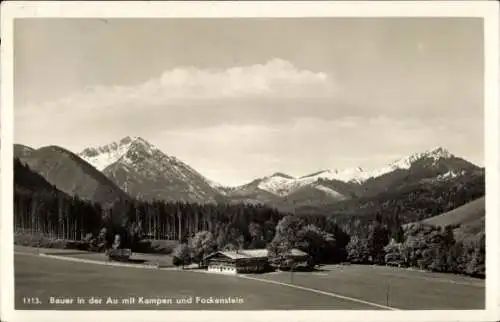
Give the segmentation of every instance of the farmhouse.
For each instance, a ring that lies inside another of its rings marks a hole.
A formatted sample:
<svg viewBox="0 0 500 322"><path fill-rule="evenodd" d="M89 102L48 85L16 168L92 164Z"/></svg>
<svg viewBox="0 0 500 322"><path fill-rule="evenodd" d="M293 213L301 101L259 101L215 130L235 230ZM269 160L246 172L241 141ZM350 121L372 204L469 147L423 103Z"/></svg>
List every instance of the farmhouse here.
<svg viewBox="0 0 500 322"><path fill-rule="evenodd" d="M253 273L264 272L270 268L268 249L253 249L251 250L225 251L218 251L207 256L204 260L207 265L209 272L230 274L245 273ZM289 255L296 263L302 263L307 261L308 254L297 249L292 249Z"/></svg>

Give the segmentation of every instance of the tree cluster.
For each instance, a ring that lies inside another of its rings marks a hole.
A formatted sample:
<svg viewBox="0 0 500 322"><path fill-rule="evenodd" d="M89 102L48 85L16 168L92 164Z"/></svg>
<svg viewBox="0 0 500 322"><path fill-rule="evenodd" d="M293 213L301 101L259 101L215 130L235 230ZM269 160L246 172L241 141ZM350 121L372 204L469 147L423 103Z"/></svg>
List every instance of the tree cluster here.
<svg viewBox="0 0 500 322"><path fill-rule="evenodd" d="M455 240L454 233L451 227L442 228L424 224L413 224L406 227L402 241L393 238L389 240L389 236L377 222L372 226L370 234L366 237L358 236L352 237L347 247L348 260L353 263L390 265L404 267L412 267L424 270L461 274L478 277L485 277L485 238L484 232L474 235L462 240Z"/></svg>
<svg viewBox="0 0 500 322"><path fill-rule="evenodd" d="M17 232L62 240L81 241L88 244L89 250L103 250L111 247L116 235L120 235L120 247L137 249L140 242L146 240L179 240L180 244L174 251L174 260L176 264L201 263L204 257L215 250L228 250L268 248L271 262L280 267L290 266L288 254L294 247L307 252L311 258L310 265L349 261L353 263L406 266L441 272L450 272L485 277L485 241L484 232L459 240L455 239L453 227L441 228L420 224L413 224L403 227L410 218L425 218L459 205L457 201L449 203L459 197L469 199L479 193L481 180L471 188L463 185L441 192L441 196L417 191L401 193L394 199L380 199L378 204L372 199L371 213L354 215L316 214L289 215L263 205L233 204L190 204L179 202L120 200L109 208L75 197L70 197L51 186L17 160L15 164L14 215L14 227ZM37 185L34 190L28 187L34 180ZM423 214L415 217L416 212Z"/></svg>

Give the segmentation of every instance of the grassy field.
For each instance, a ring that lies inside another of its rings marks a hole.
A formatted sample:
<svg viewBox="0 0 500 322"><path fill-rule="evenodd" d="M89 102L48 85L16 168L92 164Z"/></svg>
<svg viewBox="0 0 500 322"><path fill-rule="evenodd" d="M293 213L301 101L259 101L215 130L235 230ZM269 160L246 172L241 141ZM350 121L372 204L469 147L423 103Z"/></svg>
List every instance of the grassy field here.
<svg viewBox="0 0 500 322"><path fill-rule="evenodd" d="M259 276L259 278L288 283L293 280L293 284L328 292L333 292L347 296L361 299L375 303L401 309L485 309L485 284L483 280L454 275L415 271L389 267L352 265L346 266L331 266L325 267L323 271L311 273L301 272L295 272L292 277L290 272L282 272Z"/></svg>
<svg viewBox="0 0 500 322"><path fill-rule="evenodd" d="M300 290L243 279L235 276L224 276L190 272L150 270L77 263L27 255L15 255L15 301L16 309L71 309L75 310L90 309L98 310L127 309L197 309L201 310L298 309L374 309L370 306ZM52 305L48 303L50 296L70 298L82 297L86 299L93 297L99 297L105 300L107 296L122 299L130 297L165 298L175 299L193 297L230 297L243 299L243 304L190 304L148 305L137 303L125 306L120 304L84 305L70 304ZM23 297L37 297L43 302L39 305L23 304Z"/></svg>
<svg viewBox="0 0 500 322"><path fill-rule="evenodd" d="M104 253L91 252L67 249L38 248L15 245L15 252L34 254L42 253L49 255L54 255L68 257L79 259L84 259L103 262L108 261L106 254ZM161 267L175 267L172 263L172 256L160 254L153 254L133 253L130 259L132 263L147 265L153 265Z"/></svg>
<svg viewBox="0 0 500 322"><path fill-rule="evenodd" d="M422 221L424 223L431 224L431 225L444 227L448 225L454 225L461 224L459 225L473 224L479 221L484 218L485 214L485 197L481 197L462 206L437 216L432 217Z"/></svg>
<svg viewBox="0 0 500 322"><path fill-rule="evenodd" d="M262 280L251 280L235 276L228 276L191 272L120 267L72 262L37 256L32 249L16 247L15 258L15 297L16 309L70 309L74 310L91 309L199 309L203 310L300 309L361 309L365 310L381 309L367 303L362 303L335 296L335 294L383 305L387 305L387 289L390 281L389 306L400 309L484 309L484 281L457 276L425 273L383 267L347 266L343 267L329 266L320 272L310 273L293 273L293 282L290 273L281 272L251 276ZM123 299L135 297L137 303L128 305L117 304L49 304L50 296L69 298L81 297L87 300L91 297ZM225 297L240 298L244 303L232 304L203 304L197 303L177 304L175 299L187 299L191 297L196 298ZM138 303L140 297L172 299L172 303L159 305ZM23 298L38 297L43 303L38 305L23 303ZM309 289L300 289L274 284L278 282L289 283ZM334 295L320 294L314 290L334 293Z"/></svg>
<svg viewBox="0 0 500 322"><path fill-rule="evenodd" d="M461 225L454 230L456 240L464 239L469 236L477 234L485 231L485 197L481 197L462 206L437 216L432 217L422 221L424 223L436 226L444 227L448 225Z"/></svg>

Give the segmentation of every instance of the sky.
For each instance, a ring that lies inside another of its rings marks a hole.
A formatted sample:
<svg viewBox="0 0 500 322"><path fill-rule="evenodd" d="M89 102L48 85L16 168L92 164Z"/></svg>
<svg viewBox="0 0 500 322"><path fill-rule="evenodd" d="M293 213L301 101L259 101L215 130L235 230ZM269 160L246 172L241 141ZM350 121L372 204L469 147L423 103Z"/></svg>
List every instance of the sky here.
<svg viewBox="0 0 500 322"><path fill-rule="evenodd" d="M36 148L48 145L58 145L75 152L113 142L127 136L140 136L155 145L168 155L176 156L210 179L226 185L236 185L280 171L296 177L326 169L360 167L371 169L383 166L401 157L441 146L455 154L479 165L484 165L483 75L484 71L482 20L469 18L294 18L266 19L59 19L17 19L14 28L14 141Z"/></svg>

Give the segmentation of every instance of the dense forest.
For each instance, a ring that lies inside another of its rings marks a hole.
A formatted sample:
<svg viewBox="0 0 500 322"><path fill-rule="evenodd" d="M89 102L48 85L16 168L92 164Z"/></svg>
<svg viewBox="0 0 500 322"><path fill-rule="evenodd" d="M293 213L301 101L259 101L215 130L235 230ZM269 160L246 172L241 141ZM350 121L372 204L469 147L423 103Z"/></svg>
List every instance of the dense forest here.
<svg viewBox="0 0 500 322"><path fill-rule="evenodd" d="M280 261L283 254L293 248L299 248L311 254L311 264L339 263L345 262L416 267L434 271L458 273L481 277L485 275L485 242L484 233L456 240L452 227L441 228L420 224L406 224L454 207L481 196L481 184L449 189L440 194L433 195L423 191L403 192L389 198L385 196L385 202L377 203L370 198L372 212L356 213L295 214L281 213L275 209L260 205L236 204L190 204L178 202L119 200L111 208L103 208L98 204L71 197L40 181L38 189L26 189L23 180L30 169L16 160L15 164L14 221L16 236L32 236L31 240L66 240L72 242L64 246L90 250L101 251L110 246L116 233L122 237L122 247L130 248L134 251L148 252L147 243L152 240L179 240L179 245L173 250L176 263L199 262L206 255L215 250L228 250L252 248L268 248L273 261ZM437 211L435 204L444 204ZM482 192L484 196L484 176ZM415 212L423 214L415 217ZM286 263L279 264L286 267Z"/></svg>

